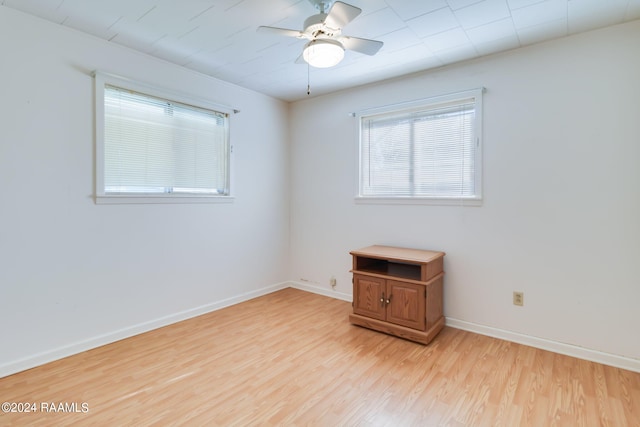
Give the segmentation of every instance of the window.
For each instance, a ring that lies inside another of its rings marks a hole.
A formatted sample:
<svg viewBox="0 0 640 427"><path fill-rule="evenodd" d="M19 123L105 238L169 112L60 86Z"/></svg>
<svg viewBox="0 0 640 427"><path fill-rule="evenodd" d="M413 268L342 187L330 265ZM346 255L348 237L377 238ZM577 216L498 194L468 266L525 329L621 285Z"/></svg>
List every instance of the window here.
<svg viewBox="0 0 640 427"><path fill-rule="evenodd" d="M96 199L98 203L134 203L211 201L228 200L230 195L230 167L229 114L213 108L205 103L190 99L175 100L179 96L167 95L156 89L147 87L96 73L96 106L97 152Z"/></svg>
<svg viewBox="0 0 640 427"><path fill-rule="evenodd" d="M481 155L482 89L480 89L374 110L360 114L359 186L358 201L371 201L456 203L467 201L477 205L481 199Z"/></svg>

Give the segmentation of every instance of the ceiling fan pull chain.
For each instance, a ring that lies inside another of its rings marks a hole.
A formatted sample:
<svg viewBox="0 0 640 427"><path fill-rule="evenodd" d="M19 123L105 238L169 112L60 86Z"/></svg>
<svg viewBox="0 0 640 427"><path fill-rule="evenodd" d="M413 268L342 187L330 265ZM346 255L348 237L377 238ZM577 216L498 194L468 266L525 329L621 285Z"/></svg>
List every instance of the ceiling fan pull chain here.
<svg viewBox="0 0 640 427"><path fill-rule="evenodd" d="M308 79L307 92L308 97L310 94L310 66L308 62L307 65L307 77Z"/></svg>

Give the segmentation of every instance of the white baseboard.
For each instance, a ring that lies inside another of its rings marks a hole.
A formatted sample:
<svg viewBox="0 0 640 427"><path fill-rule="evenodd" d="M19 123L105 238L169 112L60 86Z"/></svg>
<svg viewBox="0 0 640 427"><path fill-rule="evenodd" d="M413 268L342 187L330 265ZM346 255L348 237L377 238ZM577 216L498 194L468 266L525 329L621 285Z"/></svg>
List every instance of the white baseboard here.
<svg viewBox="0 0 640 427"><path fill-rule="evenodd" d="M5 364L0 365L0 378L44 364L127 338L162 327L217 310L289 287L288 281L253 291L245 293L223 300L173 314L95 337L34 355Z"/></svg>
<svg viewBox="0 0 640 427"><path fill-rule="evenodd" d="M330 297L348 302L352 302L352 295L339 292L329 289L324 288L307 283L292 281L288 282L290 287L301 290L321 295Z"/></svg>
<svg viewBox="0 0 640 427"><path fill-rule="evenodd" d="M452 318L446 317L446 324L447 326L501 339L545 350L603 364L636 372L640 372L640 359L635 359L603 352L560 342L518 333L510 331L477 324Z"/></svg>

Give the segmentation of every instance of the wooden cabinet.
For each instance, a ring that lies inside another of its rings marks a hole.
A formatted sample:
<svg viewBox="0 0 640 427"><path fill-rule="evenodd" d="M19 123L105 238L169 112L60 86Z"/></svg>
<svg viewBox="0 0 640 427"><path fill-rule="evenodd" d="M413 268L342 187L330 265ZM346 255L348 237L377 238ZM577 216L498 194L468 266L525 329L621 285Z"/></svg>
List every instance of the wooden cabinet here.
<svg viewBox="0 0 640 427"><path fill-rule="evenodd" d="M430 251L382 246L372 246L351 252L353 263L353 312L349 317L351 323L425 344L431 341L444 326L443 305L443 252Z"/></svg>

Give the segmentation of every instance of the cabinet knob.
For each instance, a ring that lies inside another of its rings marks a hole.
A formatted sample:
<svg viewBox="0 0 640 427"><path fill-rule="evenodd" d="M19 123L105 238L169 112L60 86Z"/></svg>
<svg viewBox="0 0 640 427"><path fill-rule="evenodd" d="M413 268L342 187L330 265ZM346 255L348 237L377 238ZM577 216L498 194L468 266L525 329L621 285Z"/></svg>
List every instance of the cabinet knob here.
<svg viewBox="0 0 640 427"><path fill-rule="evenodd" d="M391 301L392 295L388 295L390 296L386 299L386 304L389 304Z"/></svg>

